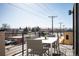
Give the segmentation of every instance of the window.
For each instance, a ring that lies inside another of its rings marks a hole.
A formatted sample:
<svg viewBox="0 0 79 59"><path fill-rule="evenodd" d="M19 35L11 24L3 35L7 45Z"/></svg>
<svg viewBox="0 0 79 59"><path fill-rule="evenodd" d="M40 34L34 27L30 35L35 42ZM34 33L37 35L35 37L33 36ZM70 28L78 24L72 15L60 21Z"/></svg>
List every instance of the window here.
<svg viewBox="0 0 79 59"><path fill-rule="evenodd" d="M66 35L66 39L68 40L69 39L69 35Z"/></svg>

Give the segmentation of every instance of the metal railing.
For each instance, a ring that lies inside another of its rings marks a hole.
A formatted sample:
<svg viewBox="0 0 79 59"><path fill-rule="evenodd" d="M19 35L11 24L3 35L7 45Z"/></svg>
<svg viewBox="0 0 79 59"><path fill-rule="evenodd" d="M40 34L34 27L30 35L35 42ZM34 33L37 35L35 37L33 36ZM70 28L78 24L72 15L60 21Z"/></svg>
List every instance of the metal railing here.
<svg viewBox="0 0 79 59"><path fill-rule="evenodd" d="M61 46L60 49L60 53L65 56L73 56L73 49L71 48L69 48L65 46Z"/></svg>
<svg viewBox="0 0 79 59"><path fill-rule="evenodd" d="M22 54L20 55L24 56L24 52L26 49L26 45L24 41L25 40L24 37L25 34L23 33L6 33L5 39L8 40L13 40L17 41L16 44L11 44L5 45L5 55L8 56L14 56L18 54ZM10 38L14 36L19 36L21 37L12 38ZM19 43L18 44L18 42L19 42Z"/></svg>

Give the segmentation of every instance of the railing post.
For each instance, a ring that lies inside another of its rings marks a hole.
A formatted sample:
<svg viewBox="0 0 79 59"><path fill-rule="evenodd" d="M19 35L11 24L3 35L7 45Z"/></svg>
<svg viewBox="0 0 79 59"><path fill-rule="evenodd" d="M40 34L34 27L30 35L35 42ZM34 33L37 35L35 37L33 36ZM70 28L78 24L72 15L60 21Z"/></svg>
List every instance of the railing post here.
<svg viewBox="0 0 79 59"><path fill-rule="evenodd" d="M24 56L24 33L22 33L22 56Z"/></svg>

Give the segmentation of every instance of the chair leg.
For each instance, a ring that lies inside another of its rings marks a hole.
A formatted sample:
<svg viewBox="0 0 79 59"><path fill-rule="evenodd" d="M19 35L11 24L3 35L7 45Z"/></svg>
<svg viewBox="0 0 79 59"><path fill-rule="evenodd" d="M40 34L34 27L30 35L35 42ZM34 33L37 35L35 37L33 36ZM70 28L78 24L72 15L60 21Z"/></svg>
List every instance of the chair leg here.
<svg viewBox="0 0 79 59"><path fill-rule="evenodd" d="M27 51L27 57L28 55L28 49Z"/></svg>
<svg viewBox="0 0 79 59"><path fill-rule="evenodd" d="M48 51L48 57L49 55L49 49Z"/></svg>
<svg viewBox="0 0 79 59"><path fill-rule="evenodd" d="M48 55L49 57L49 49L48 51L44 53L44 55Z"/></svg>

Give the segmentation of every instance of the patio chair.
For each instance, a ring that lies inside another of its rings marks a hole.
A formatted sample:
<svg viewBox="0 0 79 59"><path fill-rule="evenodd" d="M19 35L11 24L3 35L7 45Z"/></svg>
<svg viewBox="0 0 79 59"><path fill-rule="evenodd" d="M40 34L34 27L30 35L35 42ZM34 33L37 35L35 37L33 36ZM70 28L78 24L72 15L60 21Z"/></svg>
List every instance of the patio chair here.
<svg viewBox="0 0 79 59"><path fill-rule="evenodd" d="M33 56L31 55L35 56L34 55L44 56L42 55L48 55L47 51L49 51L49 49L45 48L43 48L42 41L43 40L27 40L27 57L29 55Z"/></svg>

